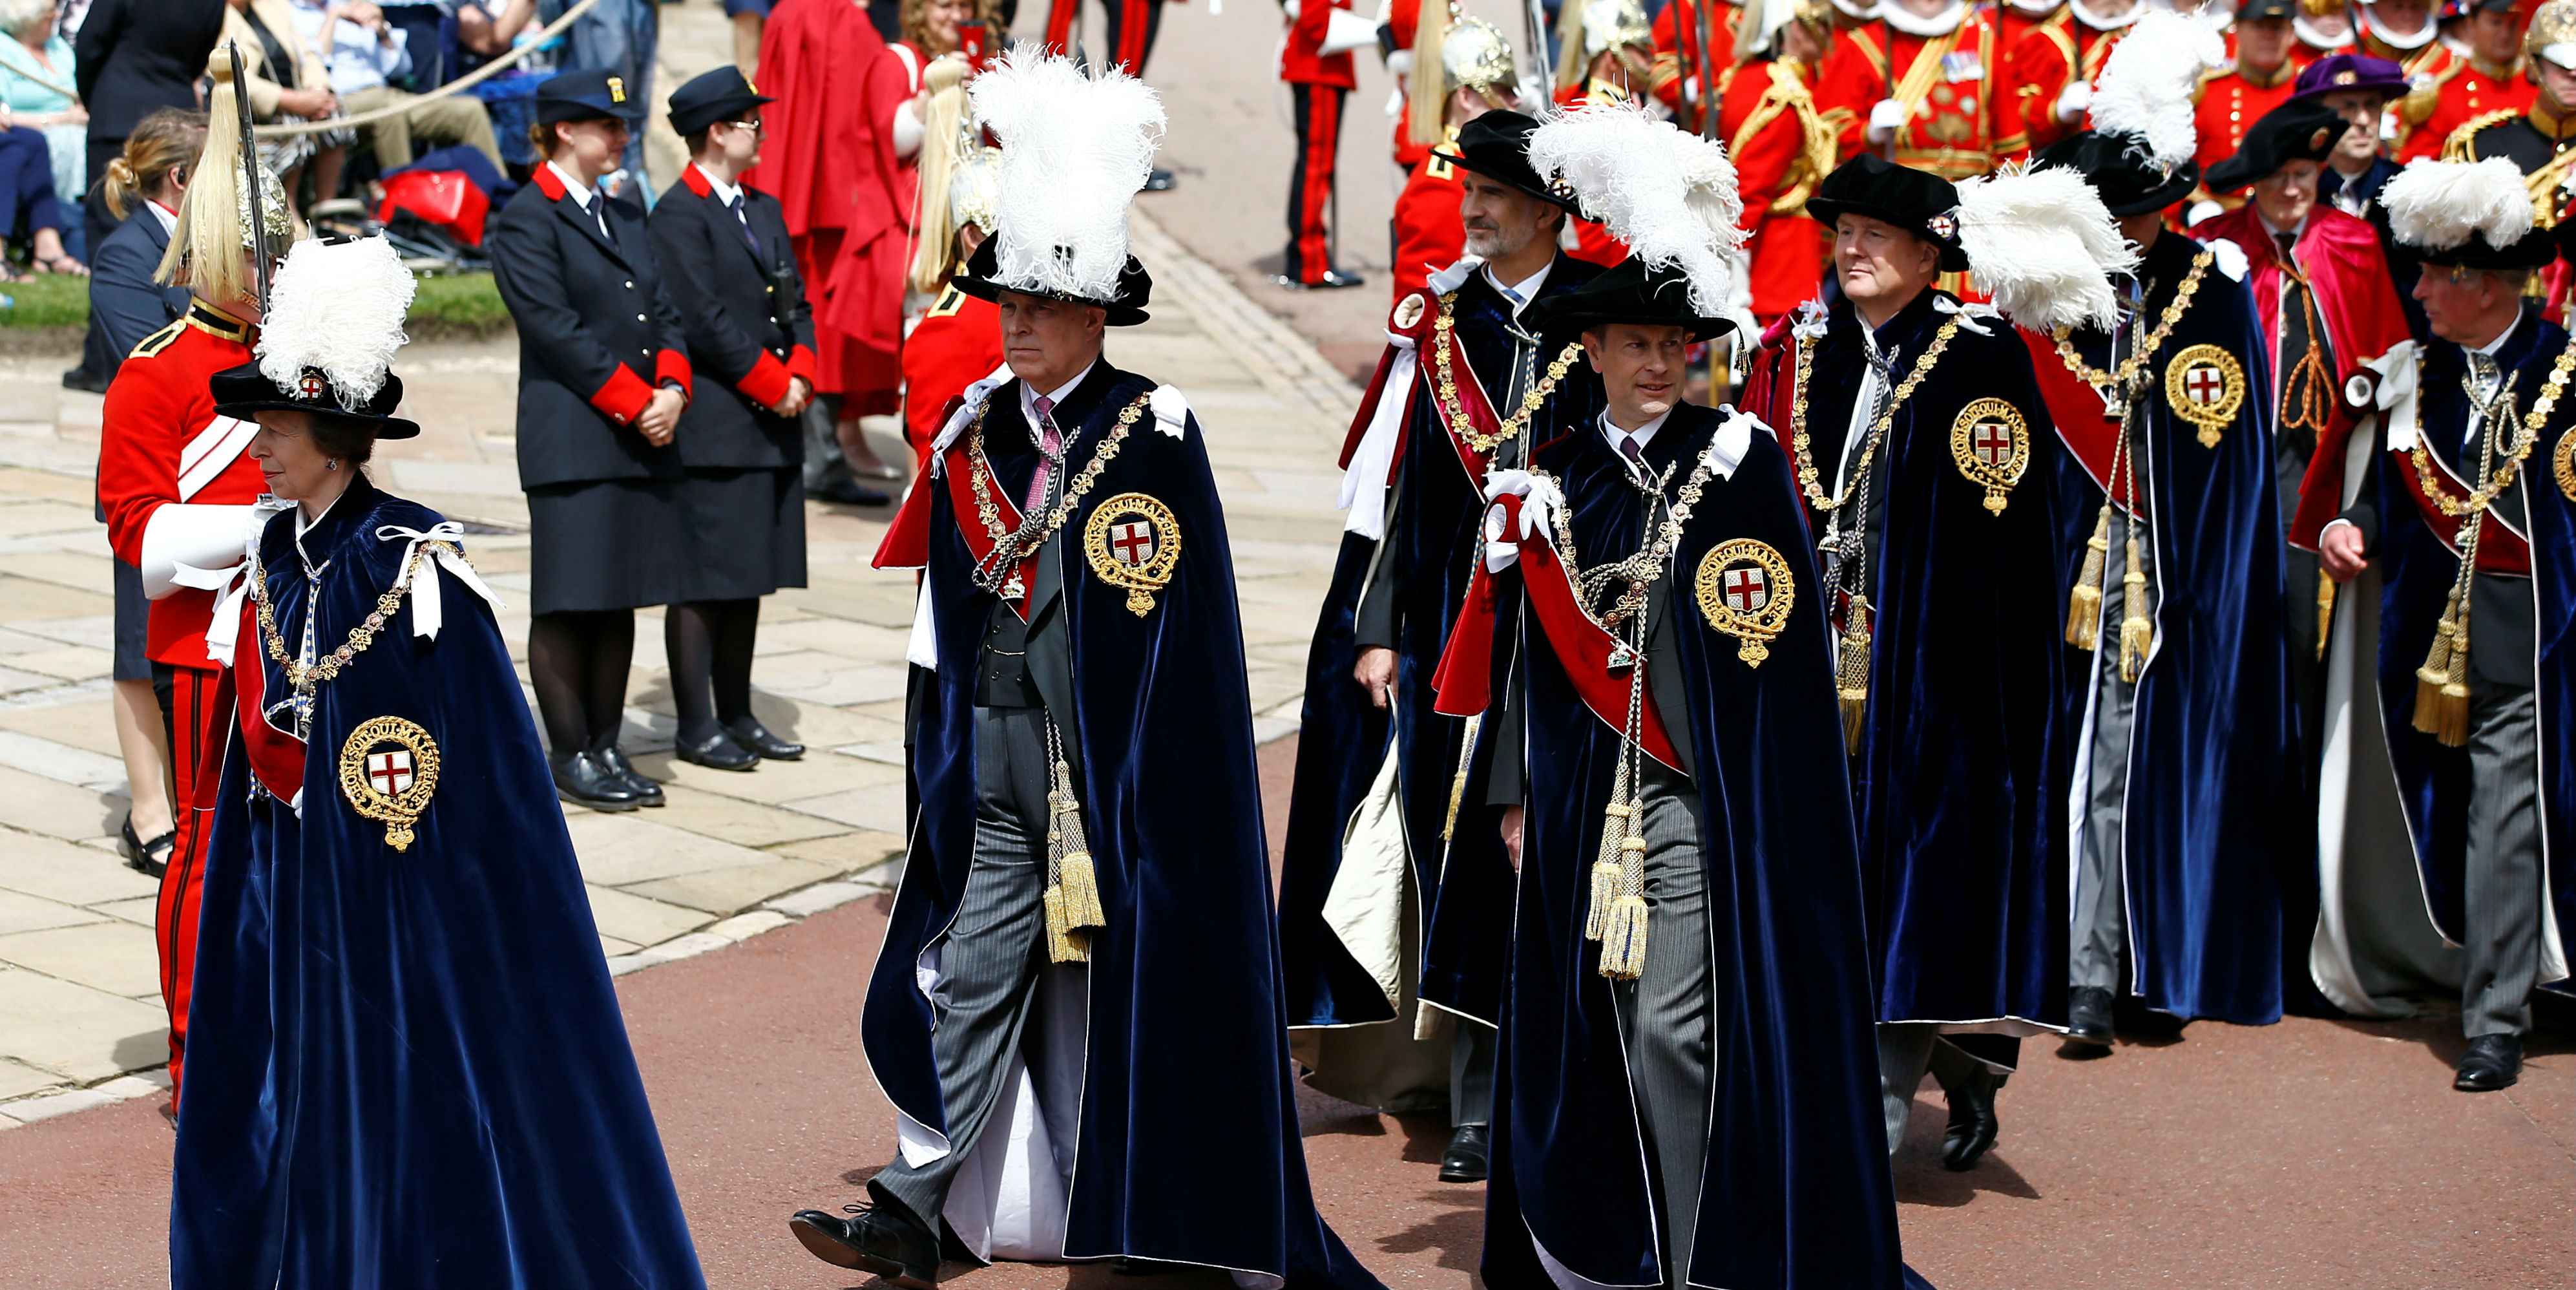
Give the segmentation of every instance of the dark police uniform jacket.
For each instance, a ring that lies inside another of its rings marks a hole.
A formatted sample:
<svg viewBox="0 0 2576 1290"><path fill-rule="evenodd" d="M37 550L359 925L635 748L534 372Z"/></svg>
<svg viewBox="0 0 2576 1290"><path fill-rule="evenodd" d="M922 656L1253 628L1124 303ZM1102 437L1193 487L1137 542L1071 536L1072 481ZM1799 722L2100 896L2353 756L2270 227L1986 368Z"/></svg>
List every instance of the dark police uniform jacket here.
<svg viewBox="0 0 2576 1290"><path fill-rule="evenodd" d="M811 314L779 201L768 193L742 188L743 212L739 220L693 163L664 194L649 219L656 255L669 277L668 289L678 309L695 378L692 400L675 439L682 463L689 468L779 468L802 464L804 444L796 421L769 411L789 390L792 377L816 380Z"/></svg>
<svg viewBox="0 0 2576 1290"><path fill-rule="evenodd" d="M676 445L653 447L630 426L665 380L689 390L692 377L681 319L665 290L644 215L627 201L603 201L609 235L574 199L552 167L540 163L531 182L508 202L489 241L496 283L512 315L520 340L517 459L523 488L613 479L679 476L683 467Z"/></svg>

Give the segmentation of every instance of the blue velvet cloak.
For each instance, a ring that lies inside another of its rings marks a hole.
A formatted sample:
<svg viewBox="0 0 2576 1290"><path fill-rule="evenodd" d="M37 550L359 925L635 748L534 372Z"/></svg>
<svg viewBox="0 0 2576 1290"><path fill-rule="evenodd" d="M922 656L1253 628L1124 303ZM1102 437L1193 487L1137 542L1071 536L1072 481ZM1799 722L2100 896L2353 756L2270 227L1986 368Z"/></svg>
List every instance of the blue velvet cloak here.
<svg viewBox="0 0 2576 1290"><path fill-rule="evenodd" d="M1452 839L1443 840L1466 722L1433 711L1432 681L1480 549L1483 478L1469 471L1433 408L1428 357L1411 393L1385 541L1396 544L1388 559L1402 566L1395 721L1354 684L1354 616L1379 544L1347 533L1309 654L1298 757L1282 863L1279 928L1291 1026L1339 1026L1396 1020L1376 979L1352 957L1322 917L1325 901L1340 868L1344 832L1382 766L1389 737L1397 740L1403 811L1417 891L1424 894L1419 996L1441 1007L1492 1024L1499 1015L1514 882L1489 808L1464 800ZM1508 302L1476 271L1459 288L1452 306L1456 336L1489 398L1500 402L1516 351ZM1580 361L1531 420L1532 427L1588 423L1602 405L1598 378ZM1596 277L1600 268L1559 253L1538 298L1570 292Z"/></svg>
<svg viewBox="0 0 2576 1290"><path fill-rule="evenodd" d="M2025 350L1999 318L1960 327L1946 351L1897 412L1874 468L1885 480L1883 535L1868 557L1875 618L1868 704L1859 750L1849 761L1863 875L1869 884L1880 1020L1938 1022L2011 1031L2064 1022L2067 965L2066 820L2061 770L2067 736L2057 711L2066 584L2050 480L2059 450ZM1835 302L1813 356L1810 428L1821 486L1833 490L1834 466L1862 376L1860 325L1847 301ZM1964 475L1950 448L1954 423L1972 399L2004 398L2027 423L2029 462L2000 515L1984 508L1985 490ZM1880 343L1897 346L1900 372L1910 372L1946 317L1929 290L1879 330ZM1761 415L1789 435L1795 348L1786 344L1757 355ZM1810 525L1821 536L1828 518L1811 510Z"/></svg>
<svg viewBox="0 0 2576 1290"><path fill-rule="evenodd" d="M1063 1255L1071 1260L1118 1256L1211 1266L1282 1278L1291 1290L1379 1287L1314 1211L1295 1112L1235 582L1223 512L1195 417L1177 439L1146 414L1060 533L1074 710L1064 735L1079 751L1075 774L1107 926L1090 934L1087 1047ZM977 805L972 711L981 645L996 600L971 582L972 557L945 482L927 480L926 578L938 666L915 673L910 780L918 802L908 862L861 1021L871 1069L895 1106L922 1126L945 1133L944 1104L931 1041L933 1010L915 978L916 965L949 924L971 867ZM1089 515L1108 497L1143 492L1172 509L1179 527L1179 564L1145 616L1129 611L1126 592L1091 573L1079 546ZM1102 362L1058 411L1070 470L1090 462L1118 413L1155 383ZM1023 497L1037 461L1014 381L991 394L986 455L1006 495Z"/></svg>
<svg viewBox="0 0 2576 1290"><path fill-rule="evenodd" d="M1711 1128L1689 1283L1737 1289L1897 1287L1904 1276L1879 1108L1864 901L1815 565L1784 452L1758 432L1731 477L1712 477L1665 574L1689 716L1713 947ZM1583 939L1590 877L1621 739L1579 696L1537 624L1526 619L1517 569L1496 579L1497 641L1518 634L1527 682L1528 802L1502 1053L1482 1277L1496 1290L1552 1290L1539 1250L1592 1282L1632 1287L1680 1282L1660 1268L1656 1189L1631 1088L1612 981L1597 974L1600 944ZM1795 597L1789 620L1758 669L1739 660L1737 640L1710 628L1689 587L1708 549L1733 537L1764 541L1789 563ZM1560 438L1537 455L1569 497L1577 549L1591 562L1611 561L1640 545L1638 505L1624 467L1593 430ZM1713 439L1718 414L1683 404L1648 446L1651 461L1677 461L1676 489Z"/></svg>
<svg viewBox="0 0 2576 1290"><path fill-rule="evenodd" d="M2153 541L2151 599L2155 643L2137 683L2123 837L2132 993L2149 1007L2181 1017L2267 1025L2282 1016L2284 963L2303 963L2316 912L2314 833L2283 806L2304 799L2287 667L2286 613L2314 613L2312 597L2288 598L2274 468L2268 348L2248 288L2212 263L2183 316L2152 359L2152 394L2139 409L2133 444ZM2175 414L2164 392L2172 363L2194 345L2213 345L2239 359L2248 393L2213 447L2202 446L2197 425ZM2075 452L2058 456L2058 541L2074 578L2107 492ZM2068 776L2080 803L2097 655L2067 645L2065 665ZM2149 248L2139 272L2148 284L2140 325L2151 331L2203 247L2168 231ZM2089 366L2107 371L2109 337L2088 329L2072 338ZM2099 639L2116 667L2120 624L2105 620ZM2086 427L2107 443L2108 428Z"/></svg>
<svg viewBox="0 0 2576 1290"><path fill-rule="evenodd" d="M2410 828L2427 906L2446 943L2460 945L2464 936L2464 871L2472 784L2467 749L2448 747L2413 726L2416 680L2459 567L2459 557L2427 523L2404 480L2413 469L2405 453L2389 453L2380 461L2376 484L2381 530L2376 551L2383 577L2378 679L2388 746ZM2576 768L2570 768L2570 739L2576 737L2576 508L2554 476L2555 449L2576 424L2576 407L2562 399L2522 468L2520 488L2528 505L2537 662L2535 673L2544 872L2560 935L2576 925L2576 875L2569 872L2576 845ZM2417 433L2457 482L2473 473L2458 451L2468 423L2461 347L2436 339L2423 347L2417 384ZM2569 337L2557 326L2530 315L2495 355L2505 371L2515 373L2518 399L2527 413ZM2558 980L2542 987L2576 995L2576 981Z"/></svg>
<svg viewBox="0 0 2576 1290"><path fill-rule="evenodd" d="M301 815L257 784L238 722L230 734L203 895L187 1082L176 1146L171 1226L172 1284L185 1290L514 1287L697 1289L704 1283L626 1035L537 733L489 605L426 559L418 579L439 579L443 626L434 639L413 634L415 595L336 678L319 684L301 777ZM375 490L361 476L303 541L327 566L310 604L291 512L272 519L260 545L279 630L293 649L311 614L320 653L338 648L398 577L407 540L378 540L380 525L430 530L437 514ZM388 846L387 824L357 815L338 782L343 744L357 725L384 716L417 722L437 744L438 780L407 851ZM284 673L245 624L236 667L258 670L267 708L289 695Z"/></svg>

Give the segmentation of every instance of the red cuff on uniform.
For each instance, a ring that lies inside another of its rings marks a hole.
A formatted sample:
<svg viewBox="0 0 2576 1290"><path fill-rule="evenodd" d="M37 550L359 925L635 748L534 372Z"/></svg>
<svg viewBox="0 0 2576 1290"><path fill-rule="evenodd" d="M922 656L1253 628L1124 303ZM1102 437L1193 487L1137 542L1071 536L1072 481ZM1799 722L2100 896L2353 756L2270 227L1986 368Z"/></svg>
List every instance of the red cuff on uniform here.
<svg viewBox="0 0 2576 1290"><path fill-rule="evenodd" d="M690 397L693 373L687 358L682 352L664 348L656 353L654 385L658 386L667 381L676 383L685 401Z"/></svg>
<svg viewBox="0 0 2576 1290"><path fill-rule="evenodd" d="M811 349L803 345L796 345L791 351L785 365L790 376L805 378L810 386L817 383L816 370L817 360Z"/></svg>
<svg viewBox="0 0 2576 1290"><path fill-rule="evenodd" d="M790 388L793 374L788 366L764 349L751 371L736 385L738 390L763 408L774 407L785 397Z"/></svg>
<svg viewBox="0 0 2576 1290"><path fill-rule="evenodd" d="M609 379L588 399L594 406L621 425L630 425L649 403L654 389L625 364L619 364Z"/></svg>

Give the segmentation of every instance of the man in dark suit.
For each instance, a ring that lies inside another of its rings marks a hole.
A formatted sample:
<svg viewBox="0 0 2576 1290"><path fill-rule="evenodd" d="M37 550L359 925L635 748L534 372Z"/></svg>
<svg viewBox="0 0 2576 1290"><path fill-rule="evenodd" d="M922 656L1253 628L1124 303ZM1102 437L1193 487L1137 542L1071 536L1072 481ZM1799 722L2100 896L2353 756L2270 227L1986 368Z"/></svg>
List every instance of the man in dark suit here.
<svg viewBox="0 0 2576 1290"><path fill-rule="evenodd" d="M198 108L195 86L222 31L225 0L96 0L80 27L75 48L76 87L89 115L87 142L87 180L84 210L86 245L98 248L116 227L98 192L98 181L140 120L158 107Z"/></svg>

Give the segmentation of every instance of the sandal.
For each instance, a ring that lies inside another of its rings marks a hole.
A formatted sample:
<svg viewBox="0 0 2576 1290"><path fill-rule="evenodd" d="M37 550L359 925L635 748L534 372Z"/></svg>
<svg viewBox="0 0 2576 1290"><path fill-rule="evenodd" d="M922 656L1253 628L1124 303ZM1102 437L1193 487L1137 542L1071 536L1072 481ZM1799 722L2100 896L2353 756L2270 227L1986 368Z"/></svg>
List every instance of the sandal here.
<svg viewBox="0 0 2576 1290"><path fill-rule="evenodd" d="M139 838L129 817L121 826L120 851L124 854L126 866L155 879L162 877L166 871L168 858L175 848L175 830L169 831L147 842Z"/></svg>
<svg viewBox="0 0 2576 1290"><path fill-rule="evenodd" d="M59 254L52 257L36 256L34 261L38 269L43 273L65 276L87 277L90 272L87 266L67 254Z"/></svg>

